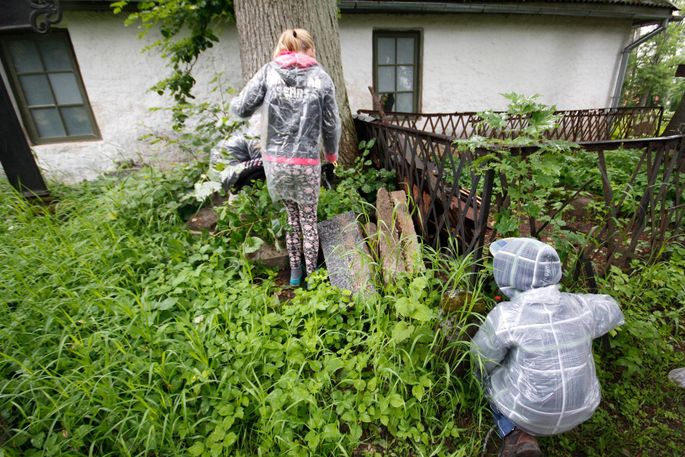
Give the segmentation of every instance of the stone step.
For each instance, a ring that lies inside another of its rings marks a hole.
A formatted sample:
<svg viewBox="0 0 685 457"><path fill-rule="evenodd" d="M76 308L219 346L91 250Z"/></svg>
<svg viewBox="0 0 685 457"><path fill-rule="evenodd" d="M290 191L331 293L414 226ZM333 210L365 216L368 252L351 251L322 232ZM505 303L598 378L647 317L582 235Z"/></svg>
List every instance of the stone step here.
<svg viewBox="0 0 685 457"><path fill-rule="evenodd" d="M406 271L410 273L414 273L424 270L423 260L421 251L413 221L408 210L407 199L406 193L402 190L396 191L390 193L390 198L394 206L399 237Z"/></svg>
<svg viewBox="0 0 685 457"><path fill-rule="evenodd" d="M398 274L407 271L405 262L402 251L397 225L396 214L394 210L395 205L391 199L389 192L384 188L380 188L377 193L376 210L380 263L384 282L388 284L394 280Z"/></svg>
<svg viewBox="0 0 685 457"><path fill-rule="evenodd" d="M374 288L371 281L371 275L370 264L372 260L362 236L355 214L351 212L346 212L326 221L318 222L318 228L320 241L326 264L331 284L342 289L349 290L354 293L365 291L373 292Z"/></svg>

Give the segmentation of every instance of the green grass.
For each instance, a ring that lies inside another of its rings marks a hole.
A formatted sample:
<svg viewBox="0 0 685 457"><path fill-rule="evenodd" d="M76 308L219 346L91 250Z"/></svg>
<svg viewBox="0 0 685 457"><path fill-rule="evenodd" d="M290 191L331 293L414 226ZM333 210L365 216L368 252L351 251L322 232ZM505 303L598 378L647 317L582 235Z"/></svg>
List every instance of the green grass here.
<svg viewBox="0 0 685 457"><path fill-rule="evenodd" d="M258 219L223 219L222 236L190 236L182 219L196 209L181 202L200 173L192 168L167 175L147 169L123 180L106 179L73 187L54 187L59 200L52 210L27 204L4 184L0 188L0 257L0 456L26 456L321 455L478 456L491 423L479 386L470 374L458 375L458 366L441 358L441 349L464 360L468 348L462 341L447 343L437 330L438 304L445 290L470 290L465 308L455 318L464 324L474 308L492 307L492 285L486 274L472 285L470 259L446 259L424 250L430 269L414 277L403 277L373 295L353 297L328 285L324 271L311 278L314 290L283 294L274 271L246 264L241 240L274 226ZM610 348L596 344L596 360L605 399L592 419L570 433L541 440L548 455L676 455L685 445L682 433L685 395L666 380L667 370L684 365L682 338L685 250L673 246L669 260L651 267L635 263L631 274L613 270L601 287L618 298L626 314L626 325L610 338ZM328 215L345 210L342 200L359 208L359 198L328 193L320 211ZM265 217L279 217L267 204L253 205ZM261 186L253 197L261 200L265 191Z"/></svg>
<svg viewBox="0 0 685 457"><path fill-rule="evenodd" d="M488 421L483 419L481 390L470 377L458 378L434 351L443 342L434 330L436 307L444 289L467 287L468 261L436 260L436 267L414 278L402 278L383 294L356 298L329 286L322 273L311 280L320 284L312 291L298 290L292 299L281 300L274 272L244 263L241 246L229 243L231 237L189 236L179 215L190 210L178 202L194 181L187 172L169 176L148 169L130 178L55 190L59 200L53 211L29 205L2 186L0 254L4 266L0 291L0 410L4 439L0 453L7 456L56 455L351 455L361 445L393 455L475 455ZM396 300L410 295L418 306L426 306L430 314L415 320ZM463 356L468 348L458 341L450 346ZM442 269L453 272L447 281L435 277Z"/></svg>

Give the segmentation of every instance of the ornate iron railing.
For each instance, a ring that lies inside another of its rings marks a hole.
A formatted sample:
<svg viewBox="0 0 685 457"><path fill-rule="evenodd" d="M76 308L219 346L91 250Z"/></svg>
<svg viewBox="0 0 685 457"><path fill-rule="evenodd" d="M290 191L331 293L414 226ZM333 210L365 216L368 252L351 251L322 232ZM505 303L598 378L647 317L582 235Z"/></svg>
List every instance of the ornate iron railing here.
<svg viewBox="0 0 685 457"><path fill-rule="evenodd" d="M558 128L549 131L547 135L549 139L561 139L576 142L596 141L659 136L663 113L663 107L630 107L628 108L614 108L556 111L560 118ZM514 135L527 125L527 118L519 116L509 117L506 129L493 131L480 125L481 117L475 112L435 113L393 113L383 115L383 121L396 125L447 136L456 139L465 139L477 134L488 137L502 138ZM357 112L379 119L381 116L379 111L361 110Z"/></svg>
<svg viewBox="0 0 685 457"><path fill-rule="evenodd" d="M494 215L513 205L507 197L507 177L498 175L489 167L475 168L474 160L486 160L487 150L478 149L474 152L458 152L453 145L453 137L385 122L357 119L356 124L360 139L376 139L373 152L378 164L396 172L398 180L412 198L418 230L426 242L436 247L449 246L449 239L455 240L460 254L471 253L475 259L481 259L483 246L497 236L494 226ZM625 265L632 257L656 254L668 239L683 235L682 223L685 216L685 188L679 173L685 169L685 134L670 137L581 143L585 154L593 154L602 188L590 202L603 208L601 220L593 219L590 226L569 227L569 230L585 231L586 243L578 248L580 258L591 259L601 271L611 265ZM630 149L632 172L619 189L613 186L606 156L622 149ZM557 202L555 214L547 214L547 219L559 217L585 189L580 185L578 189L565 189L566 200ZM521 232L536 236L544 236L547 225L531 218L521 222ZM535 149L529 148L515 153L528 154Z"/></svg>

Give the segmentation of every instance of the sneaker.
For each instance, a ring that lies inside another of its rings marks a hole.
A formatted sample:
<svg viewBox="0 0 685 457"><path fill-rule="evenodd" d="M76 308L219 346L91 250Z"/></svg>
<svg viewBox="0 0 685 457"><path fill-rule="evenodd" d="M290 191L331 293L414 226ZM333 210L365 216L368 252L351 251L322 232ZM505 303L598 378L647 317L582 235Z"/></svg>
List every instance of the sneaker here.
<svg viewBox="0 0 685 457"><path fill-rule="evenodd" d="M291 270L290 282L290 286L294 287L298 287L302 284L303 275L301 267L297 270Z"/></svg>
<svg viewBox="0 0 685 457"><path fill-rule="evenodd" d="M515 429L504 438L503 444L500 450L499 457L542 457L542 453L540 449L536 438L520 429Z"/></svg>

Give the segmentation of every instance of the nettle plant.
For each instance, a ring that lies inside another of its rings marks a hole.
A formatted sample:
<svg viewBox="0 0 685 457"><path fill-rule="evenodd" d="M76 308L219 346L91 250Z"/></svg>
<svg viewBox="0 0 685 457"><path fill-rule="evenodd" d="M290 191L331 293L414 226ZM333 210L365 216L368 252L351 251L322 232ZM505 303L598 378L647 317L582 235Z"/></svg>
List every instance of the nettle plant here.
<svg viewBox="0 0 685 457"><path fill-rule="evenodd" d="M486 149L489 153L475 160L472 166L477 174L492 169L499 178L495 180L495 193L499 195L501 203L495 218L495 229L503 236L516 236L520 234L519 227L523 221L535 220L538 226L548 225L553 231L564 226L557 213L567 192L559 184L559 179L568 157L577 150L578 145L567 141L549 139L544 134L558 127L559 115L554 114L556 106L547 106L538 102L538 95L528 97L513 93L503 94L510 102L506 112L500 113L489 111L479 113L481 120L477 127L478 134L466 140L457 140L455 144L458 150L474 152L479 149ZM511 128L511 124L518 124L519 119L521 127ZM498 134L504 138L493 138Z"/></svg>
<svg viewBox="0 0 685 457"><path fill-rule="evenodd" d="M353 167L345 168L339 165L335 170L337 184L334 189L322 189L319 202L318 213L319 220L326 220L347 211L353 211L357 214L365 213L366 205L371 202L375 202L376 194L379 188L383 187L393 191L395 187L395 172L384 169L377 169L372 166L372 161L369 157L371 151L375 144L375 138L368 141L361 141L358 146L361 155L356 158Z"/></svg>

